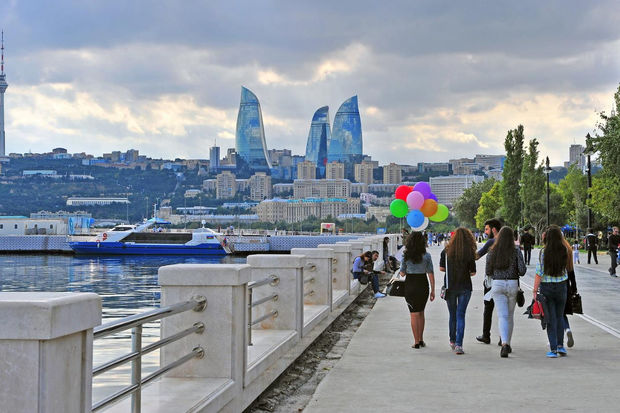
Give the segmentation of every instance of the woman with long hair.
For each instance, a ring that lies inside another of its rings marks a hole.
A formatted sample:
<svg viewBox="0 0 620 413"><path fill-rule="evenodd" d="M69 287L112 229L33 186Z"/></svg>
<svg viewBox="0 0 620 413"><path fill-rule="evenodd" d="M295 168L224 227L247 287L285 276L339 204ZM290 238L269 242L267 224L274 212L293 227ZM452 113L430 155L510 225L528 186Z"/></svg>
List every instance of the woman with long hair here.
<svg viewBox="0 0 620 413"><path fill-rule="evenodd" d="M466 310L472 293L472 286L471 277L476 274L476 245L474 237L470 230L460 226L455 231L449 242L441 253L440 260L440 270L445 272L444 281L446 288L445 297L449 312L449 334L450 346L457 355L464 354L463 343Z"/></svg>
<svg viewBox="0 0 620 413"><path fill-rule="evenodd" d="M430 300L433 301L435 297L435 284L432 259L429 253L426 252L426 245L424 237L421 232L412 232L407 238L405 242L405 250L401 267L400 274L406 277L405 282L405 299L410 312L411 324L412 331L414 338L413 348L425 347L423 336L425 323L424 310L429 297L429 280L430 282Z"/></svg>
<svg viewBox="0 0 620 413"><path fill-rule="evenodd" d="M515 232L510 227L504 226L500 230L496 239L488 254L486 262L486 275L492 278L491 292L498 314L498 322L502 347L500 353L500 357L506 358L512 351L510 344L514 325L514 312L519 286L518 278L525 274L527 269L520 248L515 244L514 237Z"/></svg>
<svg viewBox="0 0 620 413"><path fill-rule="evenodd" d="M372 255L371 251L366 251L354 259L352 270L353 278L359 280L362 274L371 272L365 267L369 264L368 263L372 262Z"/></svg>
<svg viewBox="0 0 620 413"><path fill-rule="evenodd" d="M550 358L555 358L559 356L565 356L567 352L563 345L564 331L564 323L563 316L567 295L567 282L568 278L567 271L568 264L571 258L566 246L561 229L556 225L550 225L545 234L545 245L537 268L533 290L534 299L539 299L538 294L540 293L547 326L547 333L550 349L546 356Z"/></svg>

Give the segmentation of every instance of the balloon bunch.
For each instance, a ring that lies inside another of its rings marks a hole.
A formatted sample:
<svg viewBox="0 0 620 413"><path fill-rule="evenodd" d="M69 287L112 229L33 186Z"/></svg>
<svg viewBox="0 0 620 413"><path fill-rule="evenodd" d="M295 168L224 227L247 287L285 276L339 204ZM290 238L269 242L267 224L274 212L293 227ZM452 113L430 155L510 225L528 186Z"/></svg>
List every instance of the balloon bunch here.
<svg viewBox="0 0 620 413"><path fill-rule="evenodd" d="M411 226L413 231L422 231L428 226L429 221L438 222L444 221L449 216L449 211L446 206L437 202L437 198L431 191L430 185L426 182L419 182L414 186L400 185L395 192L395 198L390 205L390 210L393 215L398 218L406 217L407 223Z"/></svg>

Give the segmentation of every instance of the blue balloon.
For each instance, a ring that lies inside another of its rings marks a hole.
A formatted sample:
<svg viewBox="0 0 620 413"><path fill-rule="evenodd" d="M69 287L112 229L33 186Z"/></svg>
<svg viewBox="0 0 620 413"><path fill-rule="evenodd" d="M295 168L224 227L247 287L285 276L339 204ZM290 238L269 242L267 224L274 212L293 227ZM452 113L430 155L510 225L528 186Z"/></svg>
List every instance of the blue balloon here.
<svg viewBox="0 0 620 413"><path fill-rule="evenodd" d="M424 222L424 217L423 213L419 210L413 210L411 211L410 211L406 218L408 224L413 228L415 228L421 226Z"/></svg>

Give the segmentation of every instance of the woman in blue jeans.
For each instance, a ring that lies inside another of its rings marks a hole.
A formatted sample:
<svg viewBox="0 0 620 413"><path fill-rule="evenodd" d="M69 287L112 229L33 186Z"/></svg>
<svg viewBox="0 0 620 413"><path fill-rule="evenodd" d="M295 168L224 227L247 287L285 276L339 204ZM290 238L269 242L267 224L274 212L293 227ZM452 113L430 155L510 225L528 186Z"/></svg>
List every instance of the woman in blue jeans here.
<svg viewBox="0 0 620 413"><path fill-rule="evenodd" d="M441 253L440 260L440 270L446 272L444 279L444 284L447 288L445 297L449 312L449 332L450 346L455 353L459 355L464 354L463 343L466 310L472 293L472 286L471 277L476 274L476 266L475 262L476 252L476 245L474 237L470 230L466 228L460 227L455 230L454 235Z"/></svg>
<svg viewBox="0 0 620 413"><path fill-rule="evenodd" d="M514 325L514 312L519 286L518 279L526 273L526 267L524 259L519 247L515 245L513 230L509 227L503 226L488 254L486 262L486 275L492 278L492 287L491 292L498 314L498 322L502 347L500 353L500 357L506 358L512 351L510 344Z"/></svg>
<svg viewBox="0 0 620 413"><path fill-rule="evenodd" d="M549 342L550 350L546 355L550 358L555 358L559 356L566 356L567 352L563 345L564 331L564 322L563 317L567 294L567 266L571 258L565 245L563 235L559 227L552 224L547 230L545 236L545 247L541 254L540 262L537 266L533 294L536 300L538 292L545 298L541 298L547 324L546 330Z"/></svg>

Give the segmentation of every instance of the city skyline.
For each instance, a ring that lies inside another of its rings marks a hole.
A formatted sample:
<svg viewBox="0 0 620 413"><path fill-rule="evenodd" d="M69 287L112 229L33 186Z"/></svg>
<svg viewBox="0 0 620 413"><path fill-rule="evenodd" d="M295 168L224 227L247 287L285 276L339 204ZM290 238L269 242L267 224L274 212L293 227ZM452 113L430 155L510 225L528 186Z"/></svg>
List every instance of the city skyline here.
<svg viewBox="0 0 620 413"><path fill-rule="evenodd" d="M543 6L535 2L460 5L449 2L395 2L383 6L362 2L329 3L329 11L311 4L255 3L191 5L180 9L172 2L160 2L156 8L138 0L130 5L96 2L84 5L60 1L51 6L11 1L0 4L0 26L5 32L5 72L12 85L5 97L6 153L43 152L42 148L66 147L70 152L104 153L119 148L135 148L153 158L209 158L209 144L216 138L221 147L234 147L238 85L245 85L261 98L267 148L288 148L303 155L308 133L308 117L320 104L335 107L353 93L362 96L361 114L364 119L364 151L382 164L434 162L484 153L501 154L507 131L523 123L527 139L539 138L541 156L549 156L553 165L561 165L566 158L566 146L573 143L583 144L585 135L595 129L599 111L609 112L620 79L619 32L615 27L620 13L612 2L551 2ZM57 21L64 21L67 29L57 30ZM320 31L313 21L323 21Z"/></svg>

